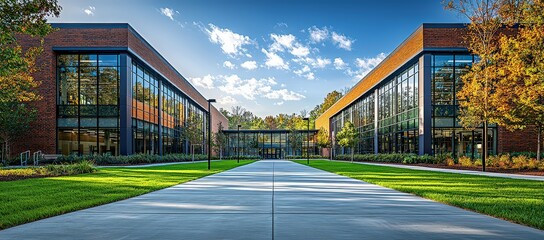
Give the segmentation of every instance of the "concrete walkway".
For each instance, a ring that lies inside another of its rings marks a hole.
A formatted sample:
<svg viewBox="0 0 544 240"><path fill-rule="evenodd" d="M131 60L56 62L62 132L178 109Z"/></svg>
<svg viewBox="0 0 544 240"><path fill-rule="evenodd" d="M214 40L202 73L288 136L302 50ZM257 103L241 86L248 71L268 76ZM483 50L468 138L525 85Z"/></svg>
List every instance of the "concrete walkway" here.
<svg viewBox="0 0 544 240"><path fill-rule="evenodd" d="M438 203L389 189L304 166L289 161L271 160L258 162L197 180L126 200L59 216L0 231L0 239L544 239L544 231L538 230Z"/></svg>
<svg viewBox="0 0 544 240"><path fill-rule="evenodd" d="M544 176L527 175L517 174L501 173L491 172L487 172L468 170L448 169L442 168L438 168L418 166L411 165L389 164L378 163L360 162L355 162L353 163L379 166L383 166L401 168L417 170L434 171L438 172L453 173L465 174L483 176L496 177L516 179L531 180L540 181L544 181ZM348 162L346 161L339 161L342 162Z"/></svg>

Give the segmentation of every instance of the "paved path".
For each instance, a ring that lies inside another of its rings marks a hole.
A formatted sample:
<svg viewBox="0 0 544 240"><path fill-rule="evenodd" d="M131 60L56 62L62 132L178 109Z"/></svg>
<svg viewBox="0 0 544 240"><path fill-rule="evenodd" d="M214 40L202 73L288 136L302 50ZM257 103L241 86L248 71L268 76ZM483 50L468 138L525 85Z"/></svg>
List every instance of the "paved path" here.
<svg viewBox="0 0 544 240"><path fill-rule="evenodd" d="M362 164L380 166L384 166L401 168L419 170L434 171L439 172L454 173L474 175L494 177L508 178L515 179L531 180L540 181L544 181L544 176L527 175L517 174L501 173L491 172L487 172L468 170L448 169L442 168L438 168L418 166L411 165L389 164L378 163L360 162L355 162L353 163ZM342 162L347 162L345 161L339 161Z"/></svg>
<svg viewBox="0 0 544 240"><path fill-rule="evenodd" d="M286 161L270 161L258 162L197 180L130 199L39 221L0 231L0 239L544 239L544 232L460 209L385 188Z"/></svg>

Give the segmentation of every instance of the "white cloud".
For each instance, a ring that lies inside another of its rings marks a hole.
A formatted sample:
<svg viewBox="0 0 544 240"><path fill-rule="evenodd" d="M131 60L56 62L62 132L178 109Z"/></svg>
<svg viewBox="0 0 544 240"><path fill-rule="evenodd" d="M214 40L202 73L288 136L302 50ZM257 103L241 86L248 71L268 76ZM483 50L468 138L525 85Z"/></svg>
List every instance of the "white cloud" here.
<svg viewBox="0 0 544 240"><path fill-rule="evenodd" d="M305 77L309 80L314 80L315 78L315 76L313 72L310 72L304 75L304 77Z"/></svg>
<svg viewBox="0 0 544 240"><path fill-rule="evenodd" d="M257 68L257 64L256 61L247 61L245 62L240 65L241 67L249 70L253 70Z"/></svg>
<svg viewBox="0 0 544 240"><path fill-rule="evenodd" d="M90 16L94 16L95 8L94 6L88 6L88 8L86 8L83 10L85 14L86 14Z"/></svg>
<svg viewBox="0 0 544 240"><path fill-rule="evenodd" d="M281 102L277 102L273 103L273 105L280 106L284 104L284 101L279 101Z"/></svg>
<svg viewBox="0 0 544 240"><path fill-rule="evenodd" d="M205 76L201 78L191 78L190 81L196 86L198 86L209 89L213 89L214 87L214 83L215 77L212 76L208 74L208 75Z"/></svg>
<svg viewBox="0 0 544 240"><path fill-rule="evenodd" d="M351 46L353 42L353 40L351 40L347 37L343 35L337 34L336 32L332 32L332 39L333 43L337 45L337 47L350 51L351 51Z"/></svg>
<svg viewBox="0 0 544 240"><path fill-rule="evenodd" d="M270 52L265 50L265 49L260 50L265 54L267 58L265 64L268 68L285 69L289 69L288 63L287 63L277 54L271 51Z"/></svg>
<svg viewBox="0 0 544 240"><path fill-rule="evenodd" d="M306 97L301 94L285 89L281 89L279 90L275 90L271 91L264 95L265 98L272 99L281 99L287 101L291 101L300 100Z"/></svg>
<svg viewBox="0 0 544 240"><path fill-rule="evenodd" d="M310 27L308 30L310 34L310 40L314 43L318 43L327 39L329 33L327 29L327 28L324 27L320 29L315 26Z"/></svg>
<svg viewBox="0 0 544 240"><path fill-rule="evenodd" d="M234 98L230 96L226 96L224 97L223 97L219 99L218 98L218 103L222 105L234 105L238 103L238 101Z"/></svg>
<svg viewBox="0 0 544 240"><path fill-rule="evenodd" d="M223 52L228 55L233 56L244 54L248 50L243 47L246 45L253 44L253 41L247 36L246 36L232 32L230 29L223 29L216 26L212 24L208 24L210 28L204 28L204 30L208 35L211 42L216 44L220 44Z"/></svg>
<svg viewBox="0 0 544 240"><path fill-rule="evenodd" d="M347 65L341 58L336 58L335 57L334 62L335 69L340 70L345 69Z"/></svg>
<svg viewBox="0 0 544 240"><path fill-rule="evenodd" d="M236 67L236 65L229 61L225 61L223 64L223 67L231 69L235 69Z"/></svg>
<svg viewBox="0 0 544 240"><path fill-rule="evenodd" d="M293 59L293 61L298 63L301 64L306 64L312 66L312 68L324 68L328 65L331 64L331 60L326 58L323 58L319 57L315 58L305 57L307 58L303 58Z"/></svg>
<svg viewBox="0 0 544 240"><path fill-rule="evenodd" d="M299 46L292 48L293 49L289 52L293 55L299 57L303 57L307 56L310 52L308 48L304 46Z"/></svg>
<svg viewBox="0 0 544 240"><path fill-rule="evenodd" d="M355 71L348 70L348 74L352 76L355 76L356 80L359 80L366 76L373 69L385 59L387 55L385 53L381 53L376 56L371 58L357 58L355 62L356 65L359 69Z"/></svg>
<svg viewBox="0 0 544 240"><path fill-rule="evenodd" d="M175 11L171 8L167 8L167 7L165 8L160 8L160 10L161 14L169 18L173 21L174 21L173 15L174 17Z"/></svg>
<svg viewBox="0 0 544 240"><path fill-rule="evenodd" d="M305 65L302 69L296 70L292 72L301 77L304 77L309 80L314 80L315 78L315 77L314 73L313 73L308 65Z"/></svg>
<svg viewBox="0 0 544 240"><path fill-rule="evenodd" d="M331 60L329 59L323 59L319 57L315 60L315 63L313 65L314 67L319 68L323 68L330 64L331 64Z"/></svg>
<svg viewBox="0 0 544 240"><path fill-rule="evenodd" d="M274 42L270 47L269 49L270 51L279 52L277 51L282 52L286 49L290 49L292 48L296 38L291 34L286 35L282 35L270 34L271 37Z"/></svg>
<svg viewBox="0 0 544 240"><path fill-rule="evenodd" d="M274 78L264 78L258 79L254 78L246 79L241 79L238 75L232 74L234 75L226 76L220 75L214 76L208 75L201 78L193 78L189 80L196 86L207 88L213 88L214 82L218 87L219 90L230 95L219 99L218 102L225 105L238 103L238 101L230 96L241 96L249 100L254 100L258 97L269 99L277 99L283 101L297 101L305 98L305 96L301 94L284 88L284 83L280 89L274 89L278 84Z"/></svg>
<svg viewBox="0 0 544 240"><path fill-rule="evenodd" d="M233 95L240 95L249 100L254 100L256 96L259 96L268 93L272 91L272 86L276 84L273 78L263 79L258 80L254 78L243 80L239 76L235 75L229 76L223 76L223 85L218 87L220 90L226 93Z"/></svg>
<svg viewBox="0 0 544 240"><path fill-rule="evenodd" d="M310 49L297 41L295 36L291 34L286 35L282 35L270 34L271 38L274 42L270 45L269 52L283 52L286 50L290 52L293 55L297 57L305 57L310 53Z"/></svg>

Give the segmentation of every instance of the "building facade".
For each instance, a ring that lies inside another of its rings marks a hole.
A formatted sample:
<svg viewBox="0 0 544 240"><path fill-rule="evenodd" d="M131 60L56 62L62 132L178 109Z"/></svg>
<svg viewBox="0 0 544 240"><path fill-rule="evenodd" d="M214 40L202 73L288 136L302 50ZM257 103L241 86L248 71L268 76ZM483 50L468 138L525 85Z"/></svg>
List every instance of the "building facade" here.
<svg viewBox="0 0 544 240"><path fill-rule="evenodd" d="M463 24L423 24L374 69L361 80L343 97L316 120L316 128L322 127L329 130L332 140L348 120L354 124L360 135L358 145L354 151L358 153L405 153L430 154L451 153L454 157L463 156L478 158L482 155L482 128L468 130L462 127L457 117L459 109L456 93L462 86L461 76L469 71L471 65L479 59L469 53L464 38L467 27ZM489 125L488 147L490 154L514 151L535 151L536 138L531 129L522 131L510 132L499 126ZM332 149L333 154L348 153L350 149L344 149L335 144Z"/></svg>
<svg viewBox="0 0 544 240"><path fill-rule="evenodd" d="M263 159L285 159L291 157L302 157L309 153L310 156L319 154L318 148L316 144L316 140L317 130L298 130L294 131L288 130L223 130L226 137L226 143L222 153L226 157L249 156L258 156Z"/></svg>
<svg viewBox="0 0 544 240"><path fill-rule="evenodd" d="M176 153L189 153L189 145L197 145L195 152L206 152L207 132L210 114L212 131L216 133L219 122L228 127L227 119L212 105L208 115L208 101L185 78L140 35L129 24L83 24L63 23L51 25L58 30L45 37L44 51L37 61L37 65L41 67L35 75L36 80L41 81L39 92L43 99L37 103L38 119L31 127L31 133L15 148L20 151L41 151L45 153L72 154L101 154L124 155L136 153L161 154ZM198 129L199 135L188 140L183 133L188 127ZM22 39L23 45L36 45L38 40L29 38Z"/></svg>

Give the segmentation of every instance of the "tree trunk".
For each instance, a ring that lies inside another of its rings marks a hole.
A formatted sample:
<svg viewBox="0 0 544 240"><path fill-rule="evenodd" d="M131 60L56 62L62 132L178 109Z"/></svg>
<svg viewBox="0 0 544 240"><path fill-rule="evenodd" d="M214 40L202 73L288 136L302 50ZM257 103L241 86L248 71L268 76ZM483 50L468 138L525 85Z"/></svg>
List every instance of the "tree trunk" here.
<svg viewBox="0 0 544 240"><path fill-rule="evenodd" d="M351 162L353 162L354 158L354 147L352 147L351 150Z"/></svg>
<svg viewBox="0 0 544 240"><path fill-rule="evenodd" d="M537 147L537 161L540 161L541 157L541 138L542 126L540 125L538 125L537 142L538 146Z"/></svg>
<svg viewBox="0 0 544 240"><path fill-rule="evenodd" d="M483 142L482 147L483 145L482 158L482 171L485 172L486 170L486 160L488 153L488 145L487 147L488 139L488 120L484 121L483 138Z"/></svg>

